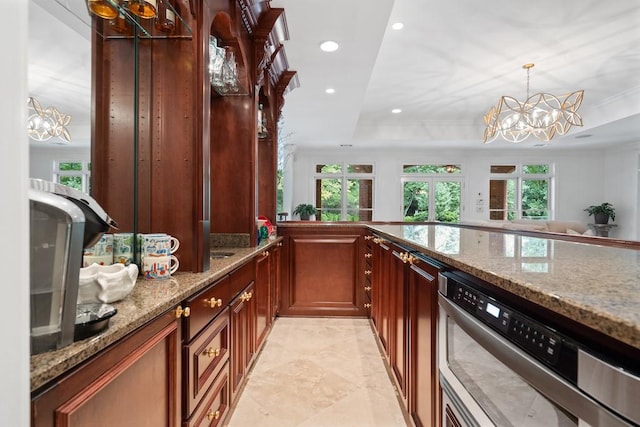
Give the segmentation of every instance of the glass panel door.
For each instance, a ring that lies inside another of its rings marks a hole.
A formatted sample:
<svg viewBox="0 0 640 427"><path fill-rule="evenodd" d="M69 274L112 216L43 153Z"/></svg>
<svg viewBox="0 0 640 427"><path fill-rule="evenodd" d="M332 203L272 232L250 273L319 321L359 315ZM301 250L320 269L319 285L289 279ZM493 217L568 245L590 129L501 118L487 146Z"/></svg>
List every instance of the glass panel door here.
<svg viewBox="0 0 640 427"><path fill-rule="evenodd" d="M458 222L460 218L461 200L462 183L460 179L419 178L412 180L403 180L403 221L408 222L425 221Z"/></svg>

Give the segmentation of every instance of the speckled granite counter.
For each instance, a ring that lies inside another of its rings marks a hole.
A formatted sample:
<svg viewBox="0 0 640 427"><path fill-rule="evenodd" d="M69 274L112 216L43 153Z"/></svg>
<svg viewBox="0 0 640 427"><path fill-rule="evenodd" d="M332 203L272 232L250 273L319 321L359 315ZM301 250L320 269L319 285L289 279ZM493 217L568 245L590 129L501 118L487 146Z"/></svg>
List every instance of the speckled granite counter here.
<svg viewBox="0 0 640 427"><path fill-rule="evenodd" d="M30 362L31 391L35 390L87 359L168 310L172 309L188 297L240 266L261 252L283 239L279 238L256 247L246 248L216 248L226 252L232 252L233 256L220 259L212 258L209 271L201 273L176 273L171 279L160 281L150 281L139 278L133 291L126 299L113 304L119 312L110 321L108 329L96 336L77 342L58 350L32 356Z"/></svg>
<svg viewBox="0 0 640 427"><path fill-rule="evenodd" d="M443 225L371 225L370 229L391 240L398 241L433 258L527 299L636 348L640 348L640 250L580 243L499 232Z"/></svg>

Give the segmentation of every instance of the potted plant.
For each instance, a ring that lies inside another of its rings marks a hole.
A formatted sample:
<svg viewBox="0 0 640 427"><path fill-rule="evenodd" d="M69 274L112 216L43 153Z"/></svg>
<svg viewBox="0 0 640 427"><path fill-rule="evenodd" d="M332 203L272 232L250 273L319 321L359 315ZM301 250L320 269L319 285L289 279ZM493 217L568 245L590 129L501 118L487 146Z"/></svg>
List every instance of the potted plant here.
<svg viewBox="0 0 640 427"><path fill-rule="evenodd" d="M294 209L293 214L297 214L299 215L301 220L309 220L310 216L316 214L316 209L313 205L309 204L300 204Z"/></svg>
<svg viewBox="0 0 640 427"><path fill-rule="evenodd" d="M599 205L592 205L583 210L589 214L589 216L593 215L596 224L607 224L610 218L615 222L615 209L610 203L606 202Z"/></svg>

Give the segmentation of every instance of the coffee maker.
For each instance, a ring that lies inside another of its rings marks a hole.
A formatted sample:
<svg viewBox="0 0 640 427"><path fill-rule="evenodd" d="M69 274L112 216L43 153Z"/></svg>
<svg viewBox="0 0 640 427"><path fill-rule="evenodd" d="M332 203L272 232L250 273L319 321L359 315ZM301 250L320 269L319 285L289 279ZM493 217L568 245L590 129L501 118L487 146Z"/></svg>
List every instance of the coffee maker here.
<svg viewBox="0 0 640 427"><path fill-rule="evenodd" d="M79 277L84 248L94 245L107 230L118 227L96 201L85 193L57 183L31 178L29 193L30 205L30 300L31 354L36 354L70 345L74 340L74 335Z"/></svg>

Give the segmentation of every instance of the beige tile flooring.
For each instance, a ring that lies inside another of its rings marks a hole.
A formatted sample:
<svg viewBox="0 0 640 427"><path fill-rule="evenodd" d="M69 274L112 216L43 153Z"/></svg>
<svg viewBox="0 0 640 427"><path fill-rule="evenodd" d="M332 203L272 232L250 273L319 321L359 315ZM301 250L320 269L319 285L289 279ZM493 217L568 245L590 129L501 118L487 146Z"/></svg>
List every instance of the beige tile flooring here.
<svg viewBox="0 0 640 427"><path fill-rule="evenodd" d="M245 388L227 422L228 427L382 427L407 426L405 419L368 320L349 318L283 318L277 319L250 374Z"/></svg>

